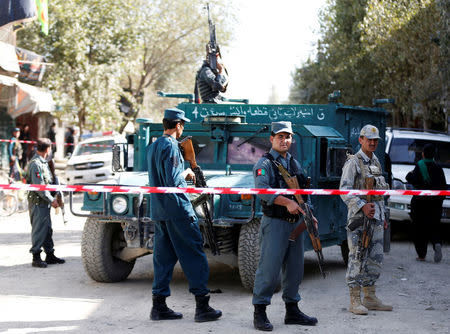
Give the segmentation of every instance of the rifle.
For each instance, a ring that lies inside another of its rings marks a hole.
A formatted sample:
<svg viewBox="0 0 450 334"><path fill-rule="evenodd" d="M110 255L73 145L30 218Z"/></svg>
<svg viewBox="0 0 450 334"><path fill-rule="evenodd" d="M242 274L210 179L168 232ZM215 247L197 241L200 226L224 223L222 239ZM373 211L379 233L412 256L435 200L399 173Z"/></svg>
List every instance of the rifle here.
<svg viewBox="0 0 450 334"><path fill-rule="evenodd" d="M300 207L304 213L304 219L302 223L292 231L289 237L289 241L294 242L301 233L306 229L311 240L312 245L315 252L318 258L318 264L320 272L324 279L326 275L323 269L324 265L324 261L320 239L318 231L314 222L312 213L310 207L304 201L301 195L297 194L294 196ZM295 176L291 176L289 173L281 164L277 163L277 166L284 180L290 189L300 189L297 177ZM309 178L308 183L311 182Z"/></svg>
<svg viewBox="0 0 450 334"><path fill-rule="evenodd" d="M202 207L204 214L204 229L206 241L210 248L213 255L220 255L219 242L218 244L210 211L208 207L208 202L212 202L212 196L209 194L203 194L193 203L195 207L196 204L201 202ZM189 162L191 168L195 175L195 187L200 187L204 188L207 187L205 178L203 172L196 162L195 153L192 142L192 136L188 136L181 141L180 141L179 145L183 155L184 159Z"/></svg>
<svg viewBox="0 0 450 334"><path fill-rule="evenodd" d="M65 216L65 211L64 196L62 192L60 191L56 191L55 197L58 203L58 207L56 208L55 209L55 213L58 214L59 212L58 208L61 208L61 212L64 224L65 225L66 225L68 221ZM53 178L53 184L58 185L60 185L59 179L56 175L55 170L54 160L50 159L48 162L49 168Z"/></svg>
<svg viewBox="0 0 450 334"><path fill-rule="evenodd" d="M207 49L210 67L217 75L217 60L216 55L218 52L220 56L220 49L216 39L215 26L212 22L210 15L209 4L208 2L206 6L208 13L208 20L209 30L210 40L208 44L207 45Z"/></svg>
<svg viewBox="0 0 450 334"><path fill-rule="evenodd" d="M362 224L363 228L361 237L359 238L358 245L356 253L356 257L360 264L360 273L363 266L363 262L366 258L370 243L372 239L374 230L374 225L376 222L374 218L369 218L364 214L363 220ZM370 190L374 188L374 177L365 177L365 189ZM372 204L372 195L367 195L367 202ZM351 224L352 226L349 225L349 229L353 230L356 228L355 224Z"/></svg>

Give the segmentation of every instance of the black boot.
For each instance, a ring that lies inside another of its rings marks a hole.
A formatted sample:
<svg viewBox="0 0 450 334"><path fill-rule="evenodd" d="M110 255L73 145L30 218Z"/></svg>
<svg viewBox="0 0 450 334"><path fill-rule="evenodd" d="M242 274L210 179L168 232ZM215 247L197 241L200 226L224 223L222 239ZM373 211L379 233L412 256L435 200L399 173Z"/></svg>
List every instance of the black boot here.
<svg viewBox="0 0 450 334"><path fill-rule="evenodd" d="M220 310L216 310L214 309L209 306L209 302L210 296L195 296L196 303L195 318L195 322L203 322L212 321L216 320L222 316L222 312Z"/></svg>
<svg viewBox="0 0 450 334"><path fill-rule="evenodd" d="M301 325L312 326L316 325L318 321L317 318L308 316L299 310L297 303L293 302L295 303L286 303L286 307L285 324L296 324Z"/></svg>
<svg viewBox="0 0 450 334"><path fill-rule="evenodd" d="M158 320L169 320L180 319L182 318L182 314L174 311L171 309L167 307L166 300L165 302L166 298L167 297L158 295L153 295L152 300L153 298L153 306L151 310L150 319L155 321Z"/></svg>
<svg viewBox="0 0 450 334"><path fill-rule="evenodd" d="M48 252L50 253L46 253L45 263L46 262L48 264L61 264L65 263L65 260L57 257L54 254L54 252Z"/></svg>
<svg viewBox="0 0 450 334"><path fill-rule="evenodd" d="M33 253L33 257L32 264L33 267L44 268L45 268L47 267L47 263L41 260L40 252L38 253Z"/></svg>
<svg viewBox="0 0 450 334"><path fill-rule="evenodd" d="M253 323L255 328L262 331L272 331L273 329L273 325L272 325L267 317L266 310L266 305L260 304L255 304L254 307L255 308L254 313L254 319Z"/></svg>

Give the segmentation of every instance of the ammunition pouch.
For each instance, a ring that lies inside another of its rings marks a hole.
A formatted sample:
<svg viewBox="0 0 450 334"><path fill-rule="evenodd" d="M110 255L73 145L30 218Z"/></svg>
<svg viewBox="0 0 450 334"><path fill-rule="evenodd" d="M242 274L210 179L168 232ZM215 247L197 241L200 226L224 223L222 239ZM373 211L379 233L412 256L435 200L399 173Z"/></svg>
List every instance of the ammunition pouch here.
<svg viewBox="0 0 450 334"><path fill-rule="evenodd" d="M363 226L364 222L364 218L359 218L352 220L347 226L348 230L352 232L358 228L359 227Z"/></svg>
<svg viewBox="0 0 450 334"><path fill-rule="evenodd" d="M35 205L39 205L47 203L46 202L43 198L38 195L36 191L30 191L28 194L28 201Z"/></svg>
<svg viewBox="0 0 450 334"><path fill-rule="evenodd" d="M289 212L286 207L274 204L268 206L266 201L261 201L263 214L269 217L274 218L278 218L286 221L290 223L294 223L298 221L300 217L299 213L295 215L290 213Z"/></svg>

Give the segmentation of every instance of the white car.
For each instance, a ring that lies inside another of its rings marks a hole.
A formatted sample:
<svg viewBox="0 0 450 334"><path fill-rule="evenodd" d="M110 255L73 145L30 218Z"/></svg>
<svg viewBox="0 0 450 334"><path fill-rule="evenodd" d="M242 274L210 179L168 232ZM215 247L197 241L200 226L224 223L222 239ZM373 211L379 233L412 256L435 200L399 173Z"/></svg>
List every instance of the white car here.
<svg viewBox="0 0 450 334"><path fill-rule="evenodd" d="M425 144L429 143L433 143L437 149L437 154L435 159L443 168L446 179L447 189L449 189L450 179L450 136L446 134L442 133L397 129L388 129L386 131L386 152L390 157L392 165L392 189L413 189L412 185L406 183L406 175L414 169L414 165L418 160L422 159L421 153ZM410 211L410 204L412 196L390 196L388 203L390 210L390 220L411 222ZM448 195L443 202L443 210L441 222L450 223L450 198Z"/></svg>
<svg viewBox="0 0 450 334"><path fill-rule="evenodd" d="M112 148L113 144L126 143L125 137L121 135L115 136L108 136L91 138L80 142L76 145L73 153L67 163L65 171L65 179L67 184L86 183L95 183L109 179L112 175Z"/></svg>

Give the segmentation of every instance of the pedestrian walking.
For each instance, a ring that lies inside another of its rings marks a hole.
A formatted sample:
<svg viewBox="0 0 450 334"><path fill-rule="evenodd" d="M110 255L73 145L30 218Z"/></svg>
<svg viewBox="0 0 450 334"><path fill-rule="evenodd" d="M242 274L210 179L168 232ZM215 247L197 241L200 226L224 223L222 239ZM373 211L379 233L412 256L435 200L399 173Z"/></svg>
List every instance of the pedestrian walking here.
<svg viewBox="0 0 450 334"><path fill-rule="evenodd" d="M440 231L440 223L444 198L443 196L413 196L411 203L411 216L413 224L413 239L417 255L417 260L422 261L426 259L428 242L431 242L434 250L434 262L439 263L442 259L442 237ZM406 180L418 190L446 190L447 186L443 168L434 161L436 150L434 144L426 144L423 148L422 159L417 162L413 171L409 172L406 176Z"/></svg>

